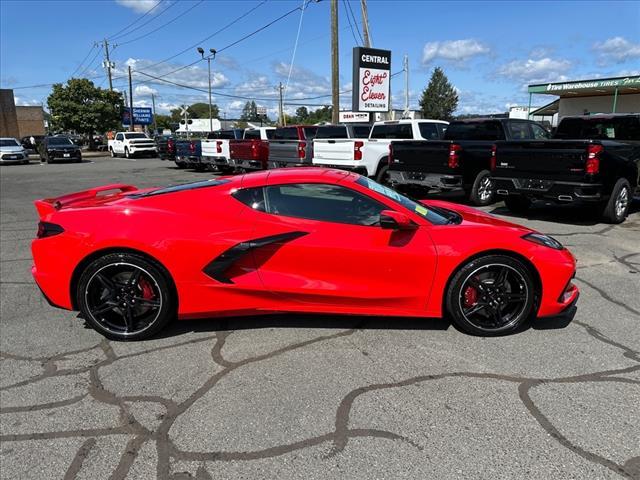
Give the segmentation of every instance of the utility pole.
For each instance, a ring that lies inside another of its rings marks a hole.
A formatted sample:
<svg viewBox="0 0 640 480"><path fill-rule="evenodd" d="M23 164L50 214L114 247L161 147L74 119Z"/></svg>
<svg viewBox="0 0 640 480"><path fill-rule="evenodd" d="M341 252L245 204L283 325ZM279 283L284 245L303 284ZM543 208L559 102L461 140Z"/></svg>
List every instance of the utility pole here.
<svg viewBox="0 0 640 480"><path fill-rule="evenodd" d="M338 4L337 0L331 0L331 45L332 67L332 123L337 124L339 119L339 109L340 105L339 90L339 50L338 27Z"/></svg>
<svg viewBox="0 0 640 480"><path fill-rule="evenodd" d="M156 110L155 101L155 97L153 93L151 95L152 100L153 116L154 131L156 135L158 133L157 130Z"/></svg>
<svg viewBox="0 0 640 480"><path fill-rule="evenodd" d="M279 92L279 120L280 126L285 126L286 122L284 117L283 104L283 90L284 88L281 81L278 88Z"/></svg>
<svg viewBox="0 0 640 480"><path fill-rule="evenodd" d="M367 48L371 48L369 26L367 9L366 0L361 0L362 21L363 25L363 34L364 46Z"/></svg>
<svg viewBox="0 0 640 480"><path fill-rule="evenodd" d="M129 130L133 132L134 130L134 126L133 103L133 97L132 80L132 76L131 67L129 64L128 68L129 88L129 93L130 101L129 99L130 108L129 106L130 122L130 126Z"/></svg>
<svg viewBox="0 0 640 480"><path fill-rule="evenodd" d="M105 54L106 62L105 60L105 65L107 69L108 75L109 87L110 91L113 91L112 78L112 74L111 70L113 65L111 61L110 62L109 51L109 46L108 41L104 38L103 45L104 43Z"/></svg>
<svg viewBox="0 0 640 480"><path fill-rule="evenodd" d="M409 118L409 64L408 55L405 54L403 61L403 66L405 81L405 102L403 116L405 118Z"/></svg>

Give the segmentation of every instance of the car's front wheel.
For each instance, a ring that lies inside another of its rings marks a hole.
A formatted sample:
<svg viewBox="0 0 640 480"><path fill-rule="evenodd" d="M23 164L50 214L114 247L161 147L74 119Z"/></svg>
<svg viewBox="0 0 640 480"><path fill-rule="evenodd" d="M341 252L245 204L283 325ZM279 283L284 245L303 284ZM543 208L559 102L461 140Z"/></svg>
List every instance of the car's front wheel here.
<svg viewBox="0 0 640 480"><path fill-rule="evenodd" d="M140 255L129 253L111 253L98 258L89 264L81 274L76 293L77 304L85 319L94 329L108 338L116 340L139 340L151 337L163 328L176 314L176 299L169 276L162 267Z"/></svg>
<svg viewBox="0 0 640 480"><path fill-rule="evenodd" d="M469 199L475 206L483 206L490 205L494 200L494 187L489 170L482 170L476 177L469 193Z"/></svg>
<svg viewBox="0 0 640 480"><path fill-rule="evenodd" d="M113 149L114 148L111 148L109 149L111 158L116 158L116 155Z"/></svg>
<svg viewBox="0 0 640 480"><path fill-rule="evenodd" d="M131 155L130 154L129 149L126 147L125 146L124 153L125 158L129 159Z"/></svg>
<svg viewBox="0 0 640 480"><path fill-rule="evenodd" d="M472 334L489 336L510 333L518 329L532 316L535 304L536 291L531 272L523 263L512 257L500 255L488 255L471 260L455 274L450 283L446 296L446 309L455 325L464 331Z"/></svg>

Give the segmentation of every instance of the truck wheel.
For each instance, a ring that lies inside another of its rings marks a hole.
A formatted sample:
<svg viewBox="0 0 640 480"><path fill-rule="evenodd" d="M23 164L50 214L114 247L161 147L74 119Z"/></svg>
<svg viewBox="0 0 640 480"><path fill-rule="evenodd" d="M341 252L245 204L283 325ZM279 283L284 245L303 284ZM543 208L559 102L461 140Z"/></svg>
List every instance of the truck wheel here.
<svg viewBox="0 0 640 480"><path fill-rule="evenodd" d="M603 209L602 217L605 222L613 224L618 224L624 221L628 214L631 202L631 189L628 179L620 178L615 184L610 197Z"/></svg>
<svg viewBox="0 0 640 480"><path fill-rule="evenodd" d="M187 165L183 162L175 162L177 167L180 169L184 169L186 166Z"/></svg>
<svg viewBox="0 0 640 480"><path fill-rule="evenodd" d="M387 165L381 165L378 170L376 174L376 180L379 184L391 187L390 176L388 172L389 166Z"/></svg>
<svg viewBox="0 0 640 480"><path fill-rule="evenodd" d="M469 199L475 206L483 206L490 205L494 200L495 191L489 170L482 170L476 177L469 195Z"/></svg>
<svg viewBox="0 0 640 480"><path fill-rule="evenodd" d="M111 148L109 149L111 158L116 158L116 155L113 149L114 148Z"/></svg>
<svg viewBox="0 0 640 480"><path fill-rule="evenodd" d="M528 211L531 206L531 201L526 197L519 195L509 195L504 200L506 207L512 212L518 214L524 214Z"/></svg>
<svg viewBox="0 0 640 480"><path fill-rule="evenodd" d="M129 159L130 157L129 149L126 146L124 152L125 158Z"/></svg>

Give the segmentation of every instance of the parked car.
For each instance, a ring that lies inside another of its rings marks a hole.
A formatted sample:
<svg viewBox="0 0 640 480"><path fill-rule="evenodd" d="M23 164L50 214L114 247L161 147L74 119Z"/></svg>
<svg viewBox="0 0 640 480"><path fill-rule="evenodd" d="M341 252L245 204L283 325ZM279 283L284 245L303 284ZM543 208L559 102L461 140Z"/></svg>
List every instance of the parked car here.
<svg viewBox="0 0 640 480"><path fill-rule="evenodd" d="M154 138L154 143L155 143L158 156L161 160L175 161L175 141L172 135L156 135Z"/></svg>
<svg viewBox="0 0 640 480"><path fill-rule="evenodd" d="M126 341L151 337L173 320L228 315L251 315L287 311L436 318L445 316L465 331L486 336L511 333L533 318L557 315L576 302L579 290L571 281L577 267L573 255L553 238L468 207L441 201L416 202L368 178L349 172L315 167L265 171L162 188L139 189L129 185L115 184L35 202L40 220L37 237L32 244L34 279L51 305L81 311L86 322L102 335Z"/></svg>
<svg viewBox="0 0 640 480"><path fill-rule="evenodd" d="M584 204L594 206L599 215L608 223L621 223L628 214L634 192L640 195L640 114L617 114L611 115L577 116L565 117L560 121L553 139L545 140L506 142L497 142L495 164L492 173L498 195L504 196L506 207L517 213L526 213L534 200L550 201L559 204Z"/></svg>
<svg viewBox="0 0 640 480"><path fill-rule="evenodd" d="M153 156L157 156L157 149L154 141L145 134L141 132L117 132L114 139L108 141L108 147L111 157L115 157L122 155L126 158L131 158L144 155Z"/></svg>
<svg viewBox="0 0 640 480"><path fill-rule="evenodd" d="M13 163L22 163L26 164L29 163L28 153L22 145L14 138L0 138L0 163L4 164Z"/></svg>
<svg viewBox="0 0 640 480"><path fill-rule="evenodd" d="M206 169L207 165L202 162L201 138L176 138L175 143L175 162L178 168L193 168L199 171L202 171Z"/></svg>
<svg viewBox="0 0 640 480"><path fill-rule="evenodd" d="M467 120L454 121L450 123L441 141L416 141L392 142L390 151L387 183L395 188L411 186L418 186L429 190L434 189L442 191L463 190L470 201L475 205L487 205L493 202L495 193L491 179L491 164L494 145L497 140L506 140L548 138L549 134L542 126L529 120L511 119L480 118Z"/></svg>
<svg viewBox="0 0 640 480"><path fill-rule="evenodd" d="M33 135L29 136L21 137L20 142L23 147L28 153L32 153L36 154L39 150L39 146L45 137L45 135ZM34 138L35 144L32 144L31 139Z"/></svg>
<svg viewBox="0 0 640 480"><path fill-rule="evenodd" d="M310 165L312 161L313 151L313 146L312 142L318 128L317 126L298 125L294 126L278 127L274 132L273 137L269 143L269 158L268 167L273 168L290 167L302 165Z"/></svg>
<svg viewBox="0 0 640 480"><path fill-rule="evenodd" d="M241 139L243 135L243 129L228 129L212 132L201 142L202 156L202 163L206 165L210 168L215 168L224 173L233 171L235 166L230 162L230 152L229 141L236 139Z"/></svg>
<svg viewBox="0 0 640 480"><path fill-rule="evenodd" d="M376 179L380 182L386 178L388 166L389 146L392 140L399 141L440 139L447 127L447 122L435 120L401 120L395 121L375 122L371 128L368 138L358 139L320 139L314 140L314 148L313 165L351 170Z"/></svg>
<svg viewBox="0 0 640 480"><path fill-rule="evenodd" d="M65 160L74 161L78 163L82 161L81 147L73 143L70 138L62 135L57 135L55 136L49 136L45 137L40 145L39 153L41 162L52 163L57 160Z"/></svg>
<svg viewBox="0 0 640 480"><path fill-rule="evenodd" d="M234 165L236 169L241 171L262 170L268 168L269 152L269 141L274 138L275 131L275 127L262 127L246 129L241 140L229 140L230 158L230 163Z"/></svg>

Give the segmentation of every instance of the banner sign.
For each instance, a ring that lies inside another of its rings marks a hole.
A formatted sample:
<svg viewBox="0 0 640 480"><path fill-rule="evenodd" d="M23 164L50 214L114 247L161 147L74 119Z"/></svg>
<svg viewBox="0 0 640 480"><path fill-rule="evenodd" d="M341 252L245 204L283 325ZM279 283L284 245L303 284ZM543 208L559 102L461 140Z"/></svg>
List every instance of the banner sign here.
<svg viewBox="0 0 640 480"><path fill-rule="evenodd" d="M153 116L151 108L135 107L133 109L133 116L134 124L139 125L149 125L153 123ZM129 107L125 107L122 117L122 121L123 125L130 125L130 111Z"/></svg>
<svg viewBox="0 0 640 480"><path fill-rule="evenodd" d="M369 123L369 114L364 112L339 111L339 123L349 123L360 122Z"/></svg>
<svg viewBox="0 0 640 480"><path fill-rule="evenodd" d="M390 85L391 73L391 51L359 47L354 47L353 52L353 87L352 110L356 112L381 112L389 110Z"/></svg>

